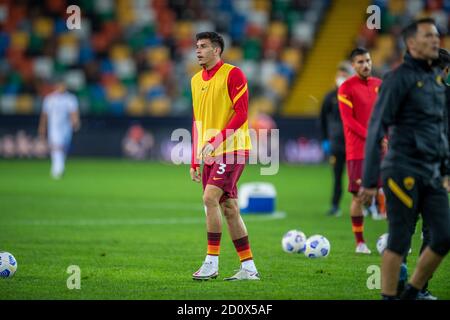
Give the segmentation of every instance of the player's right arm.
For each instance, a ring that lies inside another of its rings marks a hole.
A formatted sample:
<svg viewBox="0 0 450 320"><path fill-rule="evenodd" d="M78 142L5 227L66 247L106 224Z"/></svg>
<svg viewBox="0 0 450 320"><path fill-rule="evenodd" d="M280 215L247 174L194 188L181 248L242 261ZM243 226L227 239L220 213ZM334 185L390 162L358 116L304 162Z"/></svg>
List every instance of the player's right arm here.
<svg viewBox="0 0 450 320"><path fill-rule="evenodd" d="M338 96L339 108L342 120L344 127L348 128L353 132L364 140L365 140L367 135L366 128L362 125L354 118L353 113L353 109L354 107L352 102L351 93L348 82L344 82L338 89Z"/></svg>
<svg viewBox="0 0 450 320"><path fill-rule="evenodd" d="M201 180L200 164L197 158L197 146L198 132L196 126L195 116L193 116L192 131L192 150L191 163L190 174L192 181L196 182L200 182Z"/></svg>

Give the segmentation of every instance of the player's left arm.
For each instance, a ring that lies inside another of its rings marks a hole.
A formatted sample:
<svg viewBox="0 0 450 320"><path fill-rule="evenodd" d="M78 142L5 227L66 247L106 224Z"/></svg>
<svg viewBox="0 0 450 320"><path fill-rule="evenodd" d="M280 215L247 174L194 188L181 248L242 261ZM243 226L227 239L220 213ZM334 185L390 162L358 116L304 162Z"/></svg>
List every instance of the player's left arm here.
<svg viewBox="0 0 450 320"><path fill-rule="evenodd" d="M40 139L44 139L45 137L47 125L47 113L43 112L42 112L40 116L39 124L38 129L38 134Z"/></svg>
<svg viewBox="0 0 450 320"><path fill-rule="evenodd" d="M75 132L79 130L81 126L81 122L79 114L79 112L77 111L73 112L72 111L70 115L71 119L72 127Z"/></svg>
<svg viewBox="0 0 450 320"><path fill-rule="evenodd" d="M223 130L211 139L205 147L210 149L212 148L211 152L243 125L248 119L248 107L249 101L248 86L246 78L242 71L236 67L230 71L227 82L228 84L228 93L233 103L233 108L235 113Z"/></svg>
<svg viewBox="0 0 450 320"><path fill-rule="evenodd" d="M449 117L450 103L450 86L445 83L444 84L446 87L446 93L445 95L446 105L444 109L444 127L445 135L448 141L450 142L450 136L449 125L450 121ZM447 156L442 160L441 165L441 173L444 177L443 181L443 185L446 190L450 193L450 152L447 152Z"/></svg>
<svg viewBox="0 0 450 320"><path fill-rule="evenodd" d="M72 100L70 103L70 116L72 127L75 132L79 130L81 126L80 114L79 113L78 102L74 96Z"/></svg>

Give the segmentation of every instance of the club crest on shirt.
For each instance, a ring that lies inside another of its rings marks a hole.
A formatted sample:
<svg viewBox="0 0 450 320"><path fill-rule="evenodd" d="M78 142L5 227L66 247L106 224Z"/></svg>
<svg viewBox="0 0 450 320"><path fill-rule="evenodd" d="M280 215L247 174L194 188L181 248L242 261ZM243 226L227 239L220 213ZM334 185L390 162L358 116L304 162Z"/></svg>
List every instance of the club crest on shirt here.
<svg viewBox="0 0 450 320"><path fill-rule="evenodd" d="M409 176L405 178L404 177L403 183L405 187L407 190L411 190L414 186L415 182L415 179L413 177Z"/></svg>
<svg viewBox="0 0 450 320"><path fill-rule="evenodd" d="M419 80L417 83L417 87L419 88L423 87L424 83L423 82Z"/></svg>
<svg viewBox="0 0 450 320"><path fill-rule="evenodd" d="M441 75L438 75L436 78L436 80L437 84L442 86L443 84L443 79Z"/></svg>

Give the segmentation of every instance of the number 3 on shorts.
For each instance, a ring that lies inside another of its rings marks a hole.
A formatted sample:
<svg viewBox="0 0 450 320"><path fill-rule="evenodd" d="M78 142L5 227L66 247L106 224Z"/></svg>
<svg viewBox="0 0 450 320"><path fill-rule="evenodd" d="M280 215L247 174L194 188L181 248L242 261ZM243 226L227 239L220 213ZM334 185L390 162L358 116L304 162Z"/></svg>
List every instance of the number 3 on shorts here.
<svg viewBox="0 0 450 320"><path fill-rule="evenodd" d="M217 172L217 174L223 174L225 172L226 164L224 163L220 164L219 163L219 168Z"/></svg>

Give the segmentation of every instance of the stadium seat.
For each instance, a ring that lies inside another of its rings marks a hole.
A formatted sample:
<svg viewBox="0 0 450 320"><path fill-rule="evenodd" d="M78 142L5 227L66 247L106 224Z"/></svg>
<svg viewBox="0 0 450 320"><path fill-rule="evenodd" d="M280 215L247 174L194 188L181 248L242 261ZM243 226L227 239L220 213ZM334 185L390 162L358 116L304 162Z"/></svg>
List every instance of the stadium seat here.
<svg viewBox="0 0 450 320"><path fill-rule="evenodd" d="M196 1L179 2L175 1L81 0L77 2L82 10L82 29L68 32L65 22L67 1L60 0L24 3L20 1L5 1L7 8L0 35L0 65L16 71L17 76L0 77L1 94L16 95L25 93L35 95L36 101L42 98L38 83L73 70L82 70L84 77L72 72L74 78L71 85L83 104L82 110L96 114L110 110L107 98L125 95L128 100L121 100L127 113L132 100L127 97L137 92L144 100L162 90L151 91L154 87L163 86L163 99L168 99L170 107L161 109L187 116L191 113L189 97L190 77L200 69L196 61L194 50L196 33L207 30L215 30L222 34L226 43L225 60L244 69L249 82L251 100L263 96L277 106L283 102L294 81L304 69L305 58L313 47L318 28L330 7L330 1L264 0L234 1L204 1L200 11ZM407 18L428 15L436 19L444 32L448 29L450 6L447 1L400 0L396 1L374 0L370 2L382 7L382 30L368 32L366 27L357 41L372 50L376 72L381 72L398 62L402 46L392 39ZM102 86L104 96L92 93L98 85ZM109 78L122 83L112 87ZM442 43L448 48L448 37Z"/></svg>
<svg viewBox="0 0 450 320"><path fill-rule="evenodd" d="M19 96L18 97L16 101L16 112L19 114L32 114L33 112L33 97L28 94L24 94Z"/></svg>

